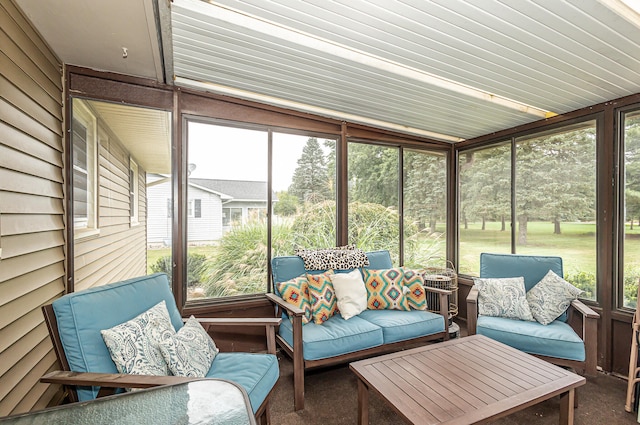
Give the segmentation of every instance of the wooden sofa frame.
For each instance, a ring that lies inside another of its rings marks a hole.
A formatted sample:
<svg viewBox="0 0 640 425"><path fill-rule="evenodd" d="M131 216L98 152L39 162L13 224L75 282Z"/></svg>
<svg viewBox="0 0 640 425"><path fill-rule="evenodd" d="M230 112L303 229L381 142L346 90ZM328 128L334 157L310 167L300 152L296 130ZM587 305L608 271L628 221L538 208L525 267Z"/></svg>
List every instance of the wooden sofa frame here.
<svg viewBox="0 0 640 425"><path fill-rule="evenodd" d="M281 348L293 361L294 389L294 405L296 411L304 409L304 375L306 370L335 365L401 350L407 346L441 339L449 340L448 323L448 310L449 304L448 297L452 292L448 290L437 288L425 287L425 291L434 293L439 296L440 315L444 316L445 331L430 335L382 345L337 356L315 360L304 360L302 334L303 329L302 318L304 314L303 310L287 302L276 294L270 293L265 294L274 304L276 308L276 316L281 317L284 310L292 320L293 330L293 348L280 335L276 334L276 341Z"/></svg>
<svg viewBox="0 0 640 425"><path fill-rule="evenodd" d="M534 354L537 357L557 365L574 368L578 372L589 375L596 375L597 371L597 323L600 315L579 300L574 300L570 305L568 312L568 322L573 328L572 321L573 315L577 313L582 317L582 329L574 329L579 336L580 334L585 346L585 361L570 360ZM476 334L477 326L478 308L477 303L479 293L478 288L474 287L470 291L467 298L467 323L468 335L472 335Z"/></svg>
<svg viewBox="0 0 640 425"><path fill-rule="evenodd" d="M157 376L122 374L79 372L71 372L59 335L57 320L51 304L42 306L43 315L53 344L54 349L62 370L50 372L42 377L39 381L46 383L63 385L71 402L78 402L76 386L97 386L101 387L98 393L98 397L114 394L116 388L148 388L156 386L182 383L204 379L174 376ZM281 318L239 318L235 319L219 318L199 318L198 320L208 333L210 327L219 326L261 326L265 328L267 340L267 351L271 354L276 354L276 346L275 329L281 322ZM263 425L270 425L270 417L269 402L274 392L275 385L255 413L257 423Z"/></svg>

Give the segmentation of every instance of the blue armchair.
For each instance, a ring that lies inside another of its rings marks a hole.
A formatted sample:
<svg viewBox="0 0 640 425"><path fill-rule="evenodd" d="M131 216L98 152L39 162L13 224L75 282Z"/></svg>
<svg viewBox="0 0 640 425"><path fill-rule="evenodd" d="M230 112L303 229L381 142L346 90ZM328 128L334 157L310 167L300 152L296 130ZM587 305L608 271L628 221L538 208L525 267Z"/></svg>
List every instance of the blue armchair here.
<svg viewBox="0 0 640 425"><path fill-rule="evenodd" d="M119 374L100 332L136 317L161 301L165 301L172 324L177 331L184 325L170 289L167 276L161 273L122 281L68 294L43 307L45 319L62 370L50 373L41 378L42 382L65 385L68 389L70 401L87 401L110 392L115 388L145 388L188 381L195 378L172 376L130 375ZM205 329L216 326L262 326L266 329L268 354L236 353L219 353L214 359L206 377L230 380L238 384L246 390L254 413L259 423L269 423L269 400L279 376L278 360L275 354L275 328L282 320L274 318L254 319L232 319L204 318L199 320Z"/></svg>
<svg viewBox="0 0 640 425"><path fill-rule="evenodd" d="M478 316L478 290L474 285L467 298L467 323L469 336L478 333L561 366L567 366L591 375L597 372L597 322L600 316L590 308L578 300L574 300L566 312L547 326L534 321L525 321L502 317ZM480 259L480 278L494 278L523 277L526 291L532 288L551 270L559 276L563 277L563 266L561 257L482 253ZM574 330L569 323L580 322L582 327ZM573 318L577 313L580 319Z"/></svg>

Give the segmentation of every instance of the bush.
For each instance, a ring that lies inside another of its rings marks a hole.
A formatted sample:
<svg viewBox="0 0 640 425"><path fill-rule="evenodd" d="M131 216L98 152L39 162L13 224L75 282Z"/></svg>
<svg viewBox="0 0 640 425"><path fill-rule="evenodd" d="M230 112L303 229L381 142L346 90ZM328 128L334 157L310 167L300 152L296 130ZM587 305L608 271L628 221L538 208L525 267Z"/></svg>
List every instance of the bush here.
<svg viewBox="0 0 640 425"><path fill-rule="evenodd" d="M573 274L566 273L565 280L584 292L579 296L582 298L591 299L595 299L596 295L595 293L596 287L596 277L594 273L580 271L572 275Z"/></svg>
<svg viewBox="0 0 640 425"><path fill-rule="evenodd" d="M187 283L188 287L193 287L200 283L207 258L205 255L196 253L189 253L187 259ZM151 267L152 273L166 273L171 284L173 264L171 256L165 256L159 258Z"/></svg>

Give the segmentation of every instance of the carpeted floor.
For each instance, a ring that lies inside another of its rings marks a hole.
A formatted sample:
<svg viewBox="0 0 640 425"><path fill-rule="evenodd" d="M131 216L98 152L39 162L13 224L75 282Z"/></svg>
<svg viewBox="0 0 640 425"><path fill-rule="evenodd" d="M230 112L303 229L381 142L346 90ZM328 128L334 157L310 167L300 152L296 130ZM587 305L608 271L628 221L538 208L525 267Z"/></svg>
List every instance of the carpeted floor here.
<svg viewBox="0 0 640 425"><path fill-rule="evenodd" d="M305 410L294 413L293 404L293 371L291 359L281 354L280 359L281 377L271 406L272 424L277 425L338 425L347 424L352 425L357 423L357 381L355 376L346 365L308 372L305 377ZM613 376L601 373L594 377L587 377L587 384L577 390L579 406L575 411L575 425L614 425L637 424L635 414L626 412L624 408L626 392L626 380ZM559 400L557 397L493 422L499 425L529 424L536 425L557 425L559 416ZM371 425L402 424L401 418L373 393L370 397L370 421Z"/></svg>

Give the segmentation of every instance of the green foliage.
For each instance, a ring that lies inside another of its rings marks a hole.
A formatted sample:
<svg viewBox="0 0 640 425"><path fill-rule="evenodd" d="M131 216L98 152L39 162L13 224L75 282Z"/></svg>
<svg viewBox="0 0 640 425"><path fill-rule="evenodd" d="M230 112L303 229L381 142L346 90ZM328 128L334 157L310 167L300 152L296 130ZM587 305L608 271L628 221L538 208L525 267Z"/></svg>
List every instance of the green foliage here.
<svg viewBox="0 0 640 425"><path fill-rule="evenodd" d="M315 137L310 137L303 149L301 157L297 161L298 165L293 174L292 181L288 191L290 195L296 196L301 202L310 201L322 201L330 198L332 193L329 181L324 153L318 141Z"/></svg>
<svg viewBox="0 0 640 425"><path fill-rule="evenodd" d="M398 208L398 182L399 178L398 165L398 148L358 143L348 143L348 159L349 198L350 202L358 202L373 203Z"/></svg>
<svg viewBox="0 0 640 425"><path fill-rule="evenodd" d="M595 293L596 287L596 277L594 273L583 271L579 271L574 274L566 273L565 280L584 292L580 296L581 298L590 299L595 299L596 295Z"/></svg>
<svg viewBox="0 0 640 425"><path fill-rule="evenodd" d="M282 191L277 193L277 198L278 200L275 204L273 210L275 215L283 217L286 217L294 215L297 213L298 207L299 202L297 197L288 193L287 191Z"/></svg>
<svg viewBox="0 0 640 425"><path fill-rule="evenodd" d="M196 285L202 280L202 275L207 258L204 254L193 253L189 253L187 257L187 284L190 288ZM173 264L171 255L160 257L151 267L151 271L154 273L163 273L167 274L169 280L171 283Z"/></svg>

